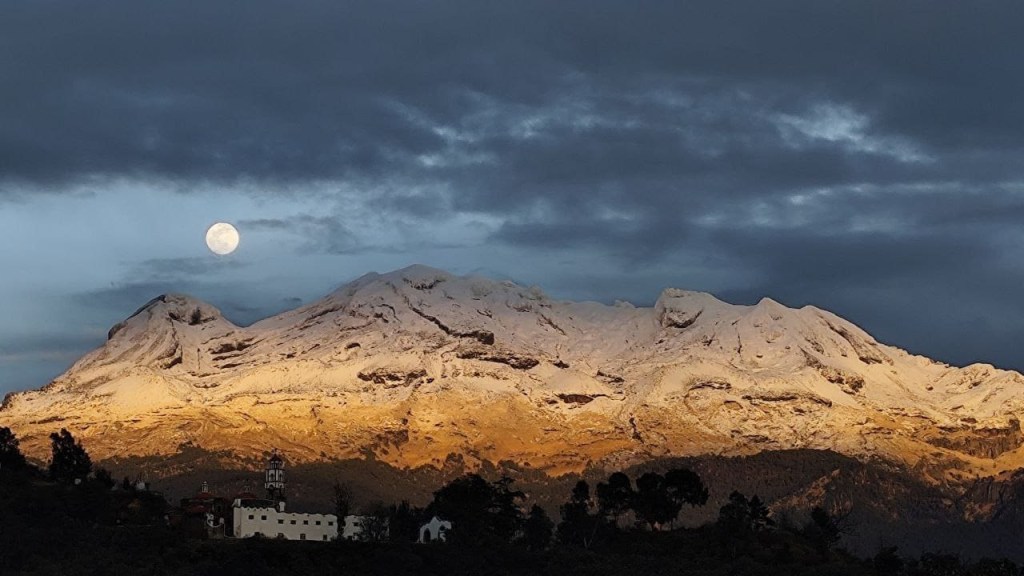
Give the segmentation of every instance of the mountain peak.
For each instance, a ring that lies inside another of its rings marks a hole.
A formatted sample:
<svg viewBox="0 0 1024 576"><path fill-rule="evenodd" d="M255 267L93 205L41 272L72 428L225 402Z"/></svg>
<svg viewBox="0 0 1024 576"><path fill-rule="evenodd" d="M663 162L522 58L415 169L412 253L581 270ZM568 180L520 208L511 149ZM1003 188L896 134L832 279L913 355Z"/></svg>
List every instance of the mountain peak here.
<svg viewBox="0 0 1024 576"><path fill-rule="evenodd" d="M775 300L769 297L765 296L760 299L757 305L763 307L767 308L782 309L790 310L791 309Z"/></svg>
<svg viewBox="0 0 1024 576"><path fill-rule="evenodd" d="M185 294L167 293L155 297L137 310L123 321L112 327L108 334L108 339L112 339L114 335L130 324L141 324L146 325L155 320L159 322L166 320L194 326L224 319L220 310L202 300Z"/></svg>
<svg viewBox="0 0 1024 576"><path fill-rule="evenodd" d="M493 462L511 458L556 472L577 470L588 462L628 462L643 458L784 448L834 449L859 457L911 462L932 458L970 470L999 471L1024 461L1024 436L1005 424L1024 408L1020 375L984 366L955 369L879 343L849 321L811 306L793 310L767 297L753 306L731 305L707 293L670 288L662 291L653 308L553 300L537 288L415 265L382 274L364 274L321 300L243 328L227 322L213 306L184 294L162 294L112 330L108 343L83 358L46 390L18 394L0 414L45 448L48 421L72 421L100 454L154 453L190 441L207 448L257 452L270 446L288 446L297 459L357 456L367 450L399 466L442 465L448 452Z"/></svg>

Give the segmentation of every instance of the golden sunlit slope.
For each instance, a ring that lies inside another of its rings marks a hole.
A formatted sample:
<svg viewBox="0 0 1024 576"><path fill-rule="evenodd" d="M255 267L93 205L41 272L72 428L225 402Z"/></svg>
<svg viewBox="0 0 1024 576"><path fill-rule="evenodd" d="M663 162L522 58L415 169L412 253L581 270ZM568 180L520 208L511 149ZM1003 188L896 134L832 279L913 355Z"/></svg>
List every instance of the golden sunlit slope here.
<svg viewBox="0 0 1024 576"><path fill-rule="evenodd" d="M581 469L589 463L619 466L668 455L739 454L782 448L827 448L862 459L877 458L911 466L936 481L991 474L1018 467L1024 459L1018 416L1024 407L1022 375L984 365L955 368L879 343L852 323L815 307L792 309L766 298L754 306L729 305L708 294L666 289L653 308L555 301L536 289L417 266L383 275L368 274L314 303L244 328L233 325L210 305L182 295L162 295L110 330L110 339L42 390L9 395L0 411L0 425L12 426L31 455L45 457L49 432L66 426L98 457L166 454L186 443L251 456L276 445L299 461L369 455L399 466L442 463L452 452L472 461L508 459L553 472Z"/></svg>

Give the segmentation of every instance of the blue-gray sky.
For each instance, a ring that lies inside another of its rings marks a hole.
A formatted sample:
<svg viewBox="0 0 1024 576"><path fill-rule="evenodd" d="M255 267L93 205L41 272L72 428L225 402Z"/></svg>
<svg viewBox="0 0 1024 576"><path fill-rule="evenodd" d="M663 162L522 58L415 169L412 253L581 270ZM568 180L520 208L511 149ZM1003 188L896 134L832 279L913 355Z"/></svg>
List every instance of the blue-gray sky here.
<svg viewBox="0 0 1024 576"><path fill-rule="evenodd" d="M0 10L0 391L39 387L105 338L108 328L159 292L187 292L208 300L241 324L308 301L365 272L419 263L538 284L555 297L650 304L664 286L712 291L726 300L749 304L765 294L792 306L812 303L846 316L886 342L957 364L980 361L1024 369L1017 342L1024 341L1024 34L1021 2L714 0L683 2L560 0L413 2L284 1L7 0ZM236 223L243 246L227 259L213 256L203 245L204 229L218 219Z"/></svg>

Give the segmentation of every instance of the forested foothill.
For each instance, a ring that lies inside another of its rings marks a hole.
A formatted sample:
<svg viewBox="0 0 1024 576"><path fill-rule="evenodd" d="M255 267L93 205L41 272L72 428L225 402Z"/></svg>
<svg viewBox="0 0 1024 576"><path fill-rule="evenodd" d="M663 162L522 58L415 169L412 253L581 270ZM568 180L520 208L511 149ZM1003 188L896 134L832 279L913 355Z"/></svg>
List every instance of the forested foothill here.
<svg viewBox="0 0 1024 576"><path fill-rule="evenodd" d="M20 453L17 438L6 427L0 429L0 574L52 575L145 574L157 575L368 574L393 576L418 574L459 575L687 574L702 575L840 574L859 575L1017 575L1022 570L1009 559L964 560L956 556L931 553L909 559L893 546L880 546L872 556L855 556L843 550L843 535L859 529L846 512L815 507L806 518L776 517L758 495L732 491L712 520L695 526L686 518L706 517L709 495L720 487L706 484L698 473L682 467L632 474L617 471L593 485L580 479L553 515L537 504L507 476L492 481L476 474L464 474L437 488L430 502L421 508L404 501L387 504L377 501L372 508L390 528L360 542L301 542L255 538L208 540L189 532L173 519L181 515L159 493L125 479L117 482L106 469L94 467L86 451L66 429L51 435L52 457L46 468L32 466ZM453 522L446 542L416 543L421 525L435 515ZM347 512L352 498L351 489L338 482L333 497L340 512Z"/></svg>

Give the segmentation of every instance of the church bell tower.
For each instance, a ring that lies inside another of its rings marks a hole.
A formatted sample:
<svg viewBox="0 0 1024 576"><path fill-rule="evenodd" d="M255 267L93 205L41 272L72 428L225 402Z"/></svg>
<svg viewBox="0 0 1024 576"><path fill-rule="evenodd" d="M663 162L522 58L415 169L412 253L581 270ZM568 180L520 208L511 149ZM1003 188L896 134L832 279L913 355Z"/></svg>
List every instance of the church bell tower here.
<svg viewBox="0 0 1024 576"><path fill-rule="evenodd" d="M276 501L285 501L285 479L284 462L275 449L267 462L265 470L265 486L267 493L269 499Z"/></svg>

